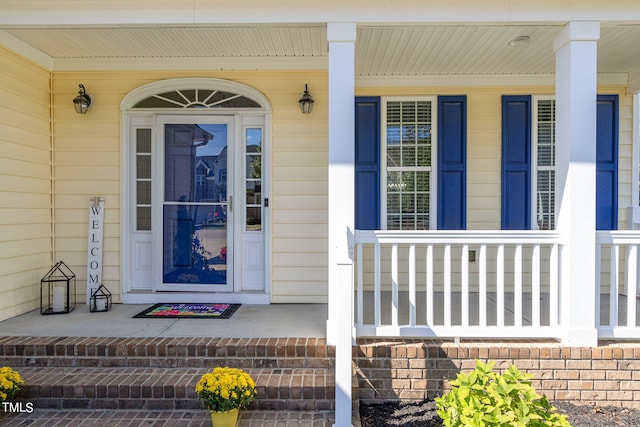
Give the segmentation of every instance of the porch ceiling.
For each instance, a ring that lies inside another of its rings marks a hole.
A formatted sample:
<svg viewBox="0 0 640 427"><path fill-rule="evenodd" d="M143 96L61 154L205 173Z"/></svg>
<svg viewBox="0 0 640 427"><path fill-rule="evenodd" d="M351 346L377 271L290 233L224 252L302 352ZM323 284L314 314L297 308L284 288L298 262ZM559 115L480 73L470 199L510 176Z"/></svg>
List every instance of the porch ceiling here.
<svg viewBox="0 0 640 427"><path fill-rule="evenodd" d="M162 62L169 59L187 64L197 64L199 59L225 58L224 67L232 69L233 59L252 60L268 63L267 58L298 60L297 64L307 62L321 68L326 67L327 47L325 25L254 25L250 26L175 26L96 28L23 28L2 28L5 33L1 40L13 40L50 58L53 70L77 69L79 62L91 68L91 63L123 67L128 63L144 60L151 67L154 61ZM553 41L563 25L544 25L367 25L358 27L356 50L356 75L361 76L384 76L528 74L553 74L555 66ZM603 24L598 49L598 69L600 73L640 73L640 24ZM513 47L508 43L517 36L528 36L530 41Z"/></svg>

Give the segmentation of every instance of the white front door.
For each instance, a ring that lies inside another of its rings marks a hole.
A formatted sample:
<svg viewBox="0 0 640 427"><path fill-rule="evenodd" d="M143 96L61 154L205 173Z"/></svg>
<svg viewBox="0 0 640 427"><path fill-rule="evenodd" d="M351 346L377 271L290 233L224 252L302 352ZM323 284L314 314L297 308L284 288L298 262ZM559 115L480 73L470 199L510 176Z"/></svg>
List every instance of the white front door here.
<svg viewBox="0 0 640 427"><path fill-rule="evenodd" d="M158 143L157 169L159 178L156 187L156 203L153 207L155 252L154 282L156 291L233 291L234 261L234 225L236 216L233 207L234 195L235 157L234 116L157 116L156 125Z"/></svg>
<svg viewBox="0 0 640 427"><path fill-rule="evenodd" d="M269 303L269 222L268 218L269 170L269 104L267 99L254 89L237 83L213 79L173 79L146 85L130 93L123 102L123 193L122 256L123 300L132 303L165 302L193 302L213 293L217 302Z"/></svg>

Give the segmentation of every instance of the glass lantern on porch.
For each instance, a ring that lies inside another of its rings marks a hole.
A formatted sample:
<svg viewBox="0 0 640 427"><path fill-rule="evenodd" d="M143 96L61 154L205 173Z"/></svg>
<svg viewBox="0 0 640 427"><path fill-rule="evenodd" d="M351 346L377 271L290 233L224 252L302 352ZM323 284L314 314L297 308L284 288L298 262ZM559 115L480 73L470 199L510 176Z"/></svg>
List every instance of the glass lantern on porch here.
<svg viewBox="0 0 640 427"><path fill-rule="evenodd" d="M112 295L108 289L102 284L91 294L90 300L90 312L105 312L110 310L112 304L111 299L112 299Z"/></svg>
<svg viewBox="0 0 640 427"><path fill-rule="evenodd" d="M41 312L42 315L69 313L75 308L76 286L76 276L63 261L58 261L41 280L40 298Z"/></svg>

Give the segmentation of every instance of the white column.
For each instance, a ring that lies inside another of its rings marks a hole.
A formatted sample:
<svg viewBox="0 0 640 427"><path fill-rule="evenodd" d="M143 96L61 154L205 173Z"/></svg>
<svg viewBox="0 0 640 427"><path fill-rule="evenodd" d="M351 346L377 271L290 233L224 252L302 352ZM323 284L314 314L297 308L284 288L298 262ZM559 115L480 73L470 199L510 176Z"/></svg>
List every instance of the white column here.
<svg viewBox="0 0 640 427"><path fill-rule="evenodd" d="M352 409L351 382L352 357L353 297L353 256L351 246L354 223L354 155L355 51L356 25L352 23L328 23L327 28L327 37L329 45L328 64L329 109L328 200L328 304L327 342L336 346L335 426L342 427L351 426Z"/></svg>
<svg viewBox="0 0 640 427"><path fill-rule="evenodd" d="M561 324L565 329L563 344L570 346L597 346L597 331L595 326L596 200L596 125L597 103L597 44L600 34L600 22L569 22L557 37L554 44L556 56L556 196L557 228L564 241L561 262Z"/></svg>

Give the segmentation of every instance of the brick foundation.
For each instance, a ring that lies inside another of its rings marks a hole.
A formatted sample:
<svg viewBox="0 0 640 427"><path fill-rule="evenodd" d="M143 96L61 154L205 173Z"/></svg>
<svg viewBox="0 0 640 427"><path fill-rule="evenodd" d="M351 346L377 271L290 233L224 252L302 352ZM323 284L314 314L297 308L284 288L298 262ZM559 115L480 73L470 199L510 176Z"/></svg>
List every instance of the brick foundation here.
<svg viewBox="0 0 640 427"><path fill-rule="evenodd" d="M354 349L354 360L357 365L360 399L366 401L399 400L420 400L440 395L450 389L448 381L456 378L457 372L474 370L476 358L485 362L496 361L495 370L501 372L512 364L522 371L534 374L532 384L539 393L544 394L551 400L563 400L583 403L640 408L640 343L603 342L596 348L566 348L555 342L493 341L480 341L456 343L436 340L388 339L360 339Z"/></svg>

